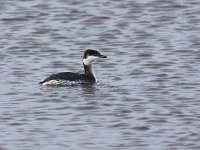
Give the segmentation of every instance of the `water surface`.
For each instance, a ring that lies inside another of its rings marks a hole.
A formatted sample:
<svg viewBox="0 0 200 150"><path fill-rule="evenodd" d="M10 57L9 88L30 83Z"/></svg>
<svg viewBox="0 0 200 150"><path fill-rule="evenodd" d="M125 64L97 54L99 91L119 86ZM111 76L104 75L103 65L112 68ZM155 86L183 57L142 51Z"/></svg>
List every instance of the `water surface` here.
<svg viewBox="0 0 200 150"><path fill-rule="evenodd" d="M200 2L196 1L179 0L173 1L150 0L136 1L126 0L122 1L114 0L105 0L99 1L89 0L85 1L79 0L58 0L54 1L38 0L8 0L0 2L0 59L0 97L0 149L5 150L25 149L30 150L38 149L47 150L82 149L108 150L125 149L129 150L158 149L200 149L200 120L200 100L200 79L199 75L200 65L200 15ZM99 82L94 86L52 87L39 87L38 82L53 73L65 71L82 72L83 68L81 60L84 50L88 48L97 49L103 54L108 56L108 59L104 59L95 63L94 68Z"/></svg>

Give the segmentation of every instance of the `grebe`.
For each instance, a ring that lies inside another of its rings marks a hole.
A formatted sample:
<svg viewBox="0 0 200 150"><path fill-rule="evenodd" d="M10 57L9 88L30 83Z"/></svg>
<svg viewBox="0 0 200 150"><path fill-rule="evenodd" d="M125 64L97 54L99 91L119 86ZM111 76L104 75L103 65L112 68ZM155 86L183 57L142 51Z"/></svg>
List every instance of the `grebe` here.
<svg viewBox="0 0 200 150"><path fill-rule="evenodd" d="M90 49L89 49L84 52L83 60L84 72L85 70L84 74L75 73L69 72L63 72L55 74L54 74L50 76L44 80L38 83L41 85L53 86L54 85L61 86L74 85L78 85L93 84L97 82L97 81L94 71L93 73L92 62L95 60L101 58L107 58L107 56L103 55L101 55L98 51Z"/></svg>

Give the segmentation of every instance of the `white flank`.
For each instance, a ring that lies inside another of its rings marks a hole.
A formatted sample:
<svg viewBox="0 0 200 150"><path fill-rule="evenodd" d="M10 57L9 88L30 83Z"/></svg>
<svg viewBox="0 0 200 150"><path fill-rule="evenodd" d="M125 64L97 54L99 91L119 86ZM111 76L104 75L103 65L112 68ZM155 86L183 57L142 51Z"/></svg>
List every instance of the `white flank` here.
<svg viewBox="0 0 200 150"><path fill-rule="evenodd" d="M51 80L46 82L45 82L41 85L44 86L60 86L69 85L73 85L77 83L74 81L60 80Z"/></svg>

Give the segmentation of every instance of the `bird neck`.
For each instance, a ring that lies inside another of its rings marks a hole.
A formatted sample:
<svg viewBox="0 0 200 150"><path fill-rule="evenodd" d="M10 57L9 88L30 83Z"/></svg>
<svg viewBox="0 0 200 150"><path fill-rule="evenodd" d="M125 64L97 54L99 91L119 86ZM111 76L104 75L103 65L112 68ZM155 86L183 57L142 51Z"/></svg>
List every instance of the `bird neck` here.
<svg viewBox="0 0 200 150"><path fill-rule="evenodd" d="M85 65L83 62L85 74L86 76L94 78L96 82L96 77L94 72L93 69L92 64Z"/></svg>

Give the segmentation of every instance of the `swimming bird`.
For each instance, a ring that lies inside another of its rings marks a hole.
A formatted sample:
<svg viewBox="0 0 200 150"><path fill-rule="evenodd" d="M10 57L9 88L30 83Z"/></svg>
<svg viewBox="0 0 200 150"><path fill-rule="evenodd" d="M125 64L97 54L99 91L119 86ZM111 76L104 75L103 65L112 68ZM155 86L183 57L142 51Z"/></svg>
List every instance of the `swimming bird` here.
<svg viewBox="0 0 200 150"><path fill-rule="evenodd" d="M74 85L78 85L93 84L97 82L97 80L95 74L93 70L92 63L93 61L98 59L101 58L107 58L107 56L101 54L96 50L88 49L84 52L83 59L84 74L68 72L63 72L51 75L42 81L38 83L41 85L47 85L51 86L55 85L60 86Z"/></svg>

